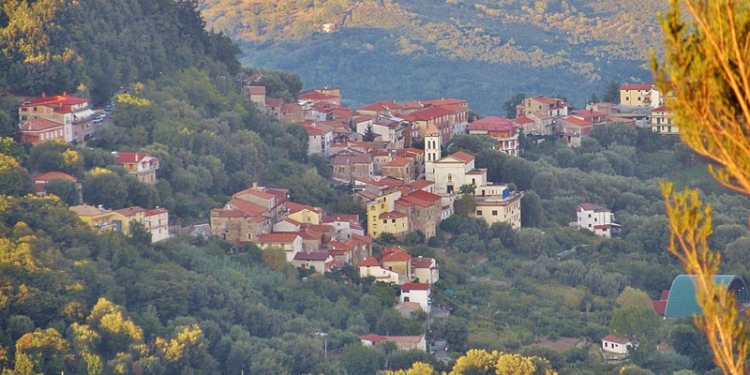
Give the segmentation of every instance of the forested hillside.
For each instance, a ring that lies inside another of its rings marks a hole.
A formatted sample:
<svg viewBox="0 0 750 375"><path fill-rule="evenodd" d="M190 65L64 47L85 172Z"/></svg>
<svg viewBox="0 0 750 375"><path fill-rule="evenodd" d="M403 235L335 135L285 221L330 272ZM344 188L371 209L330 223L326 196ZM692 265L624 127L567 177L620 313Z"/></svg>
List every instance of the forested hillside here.
<svg viewBox="0 0 750 375"><path fill-rule="evenodd" d="M515 93L565 95L581 107L592 92L601 92L605 80L635 81L651 79L645 65L651 48L660 49L656 14L664 6L659 2L637 1L538 1L532 4L512 0L499 2L406 0L400 1L331 1L229 2L203 0L200 7L209 26L223 31L240 42L244 52L243 63L298 71L308 86L340 86L351 104L357 105L386 98L380 87L400 86L395 99L450 96L466 98L481 113L498 115L497 105ZM334 24L338 32L322 34L324 24Z"/></svg>
<svg viewBox="0 0 750 375"><path fill-rule="evenodd" d="M69 1L47 0L32 1L22 0L3 0L0 11L0 90L16 94L37 95L41 93L76 92L88 93L96 105L111 98L113 93L137 80L142 80L194 66L215 74L226 71L235 76L240 69L235 57L237 51L229 39L220 34L206 31L195 2L187 0L174 1L170 0L91 0Z"/></svg>

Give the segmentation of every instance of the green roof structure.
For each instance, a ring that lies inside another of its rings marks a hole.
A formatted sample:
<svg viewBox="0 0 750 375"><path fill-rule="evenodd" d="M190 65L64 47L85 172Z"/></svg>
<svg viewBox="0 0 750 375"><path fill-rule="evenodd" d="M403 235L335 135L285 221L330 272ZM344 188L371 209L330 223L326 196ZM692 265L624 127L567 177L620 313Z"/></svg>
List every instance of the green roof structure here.
<svg viewBox="0 0 750 375"><path fill-rule="evenodd" d="M667 318L672 318L693 317L691 316L702 314L702 310L697 302L694 281L695 276L683 274L677 276L674 280L670 289L665 311L664 316ZM738 275L715 275L714 279L717 284L726 286L734 293L738 304L743 305L749 302L748 290L743 280Z"/></svg>

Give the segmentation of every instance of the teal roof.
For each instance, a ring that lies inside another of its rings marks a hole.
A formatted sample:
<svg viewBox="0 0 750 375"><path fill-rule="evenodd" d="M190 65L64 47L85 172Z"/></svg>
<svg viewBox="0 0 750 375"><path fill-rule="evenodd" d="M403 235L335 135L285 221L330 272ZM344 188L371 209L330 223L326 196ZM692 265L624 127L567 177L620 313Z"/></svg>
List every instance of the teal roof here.
<svg viewBox="0 0 750 375"><path fill-rule="evenodd" d="M670 318L692 317L703 313L697 302L694 281L695 276L683 274L677 276L674 280L670 289L665 311L665 317ZM715 275L714 279L717 284L726 286L734 292L739 303L747 303L748 299L748 292L744 282L738 275Z"/></svg>

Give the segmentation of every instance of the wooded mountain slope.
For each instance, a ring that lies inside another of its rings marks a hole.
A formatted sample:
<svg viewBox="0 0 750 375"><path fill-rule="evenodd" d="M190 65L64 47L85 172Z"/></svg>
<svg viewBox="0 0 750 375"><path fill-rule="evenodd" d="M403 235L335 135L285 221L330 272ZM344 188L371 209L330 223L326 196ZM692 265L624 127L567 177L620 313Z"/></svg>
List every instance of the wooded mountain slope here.
<svg viewBox="0 0 750 375"><path fill-rule="evenodd" d="M240 68L235 58L237 51L229 39L220 34L206 31L195 2L187 0L174 1L170 0L91 0L69 1L45 0L32 1L22 0L5 0L0 7L0 68L0 90L17 94L37 95L41 92L89 92L95 104L109 99L114 92L138 79L152 78L176 70L196 66L215 73L227 70L236 75Z"/></svg>
<svg viewBox="0 0 750 375"><path fill-rule="evenodd" d="M624 81L651 80L645 66L651 48L659 49L660 39L656 15L663 5L659 2L635 1L622 2L610 0L597 2L581 0L557 2L542 0L529 7L526 2L511 0L495 2L450 0L446 1L406 0L397 2L368 0L302 1L287 0L276 2L202 0L201 9L209 27L221 30L239 41L245 53L242 62L250 64L298 71L306 84L313 86L341 86L351 106L388 97L380 87L387 88L397 100L430 97L457 96L469 99L473 107L484 113L497 113L498 103L515 93L566 95L580 107L593 91L601 91L604 81L612 78ZM334 24L338 32L327 34L321 33L325 24Z"/></svg>

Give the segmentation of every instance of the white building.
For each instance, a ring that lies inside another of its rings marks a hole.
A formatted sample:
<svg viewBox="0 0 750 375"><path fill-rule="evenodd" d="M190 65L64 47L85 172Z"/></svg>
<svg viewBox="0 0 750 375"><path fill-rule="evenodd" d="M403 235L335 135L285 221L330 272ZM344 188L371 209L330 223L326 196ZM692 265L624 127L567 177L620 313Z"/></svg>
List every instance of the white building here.
<svg viewBox="0 0 750 375"><path fill-rule="evenodd" d="M581 203L576 209L576 221L575 226L579 229L586 229L591 231L600 236L609 237L617 237L619 234L620 226L614 222L614 215L609 209L590 203Z"/></svg>
<svg viewBox="0 0 750 375"><path fill-rule="evenodd" d="M161 207L157 207L157 208L144 211L144 227L150 232L153 243L161 241L169 238L169 213L168 209Z"/></svg>
<svg viewBox="0 0 750 375"><path fill-rule="evenodd" d="M266 249L272 247L277 247L281 249L285 252L288 262L293 262L297 253L301 252L303 250L302 237L297 233L264 233L259 236L258 245L261 249Z"/></svg>
<svg viewBox="0 0 750 375"><path fill-rule="evenodd" d="M333 129L329 126L324 124L313 122L307 122L302 125L308 133L308 155L321 154L327 158L330 156L330 147L333 141Z"/></svg>
<svg viewBox="0 0 750 375"><path fill-rule="evenodd" d="M401 286L401 293L399 297L399 303L411 302L419 303L420 307L426 312L429 313L431 308L430 292L430 284L424 283L406 283Z"/></svg>
<svg viewBox="0 0 750 375"><path fill-rule="evenodd" d="M630 340L618 337L612 335L608 335L602 338L602 351L620 354L628 354L629 350L634 346L630 341Z"/></svg>
<svg viewBox="0 0 750 375"><path fill-rule="evenodd" d="M412 274L415 279L422 283L433 284L439 281L439 267L436 260L433 258L420 256L412 259L413 270Z"/></svg>

